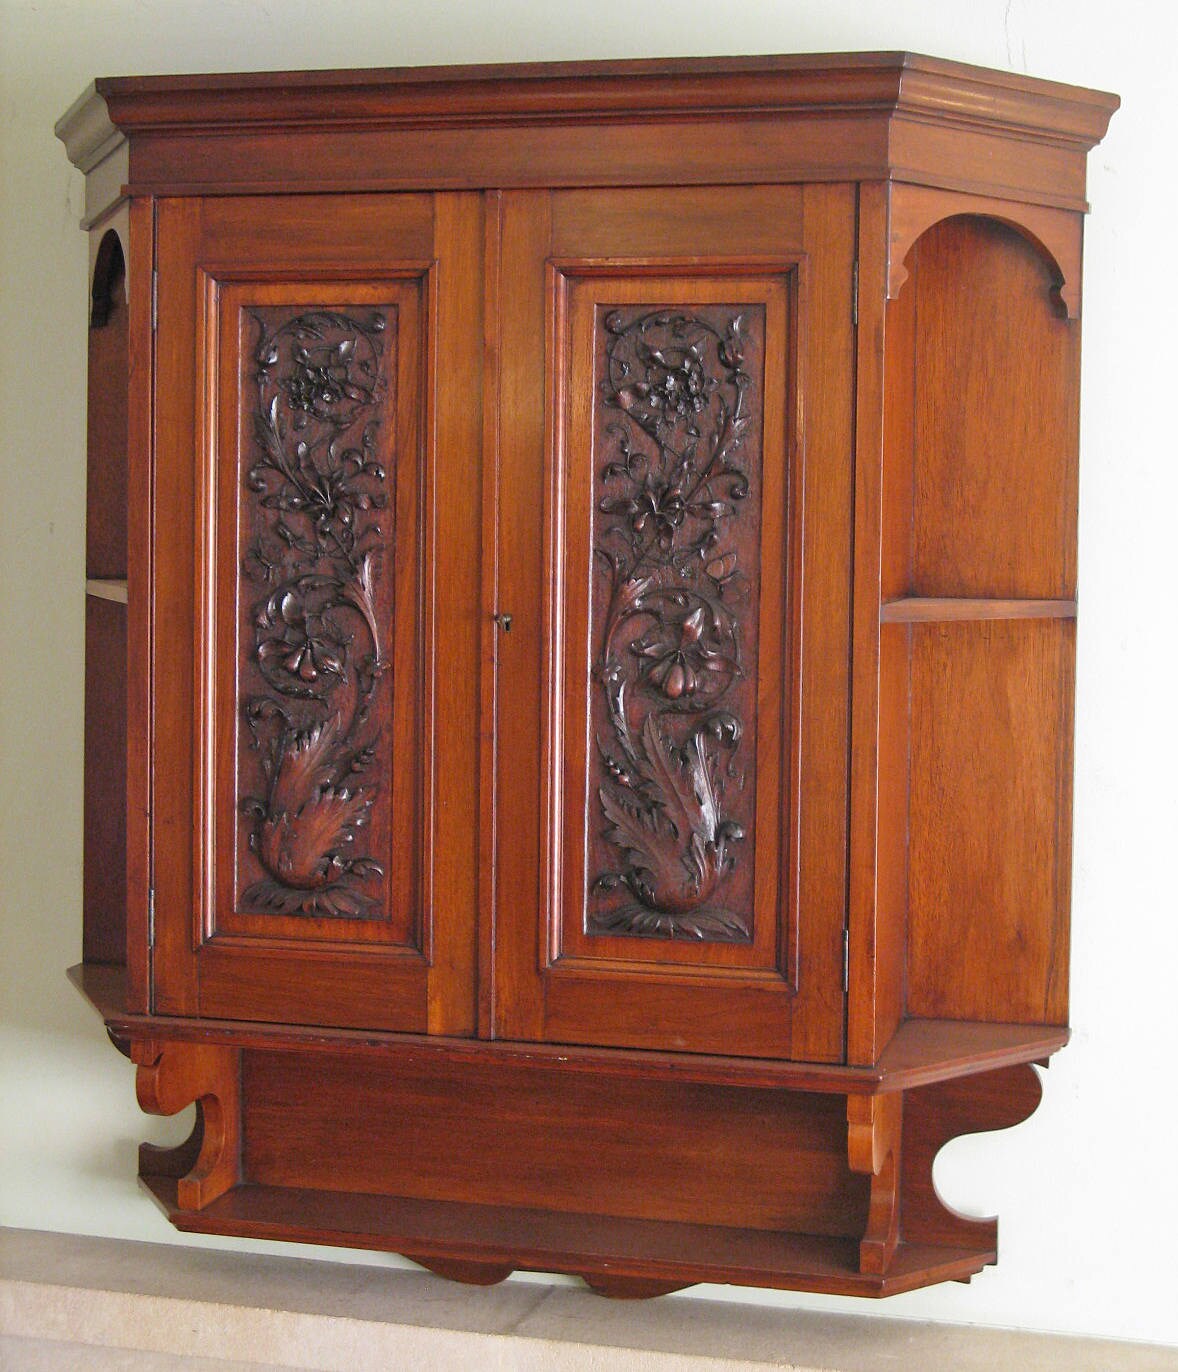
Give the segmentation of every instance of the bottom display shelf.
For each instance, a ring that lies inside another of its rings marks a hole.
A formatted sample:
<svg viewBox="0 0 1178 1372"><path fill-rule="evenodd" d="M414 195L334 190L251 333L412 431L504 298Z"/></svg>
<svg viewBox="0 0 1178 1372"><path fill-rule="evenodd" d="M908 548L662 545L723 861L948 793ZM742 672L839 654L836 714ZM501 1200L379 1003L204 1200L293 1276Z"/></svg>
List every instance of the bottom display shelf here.
<svg viewBox="0 0 1178 1372"><path fill-rule="evenodd" d="M196 1125L178 1148L140 1147L140 1178L177 1227L188 1231L367 1248L399 1253L447 1277L488 1285L518 1269L575 1274L604 1296L653 1296L705 1281L879 1297L946 1280L965 1280L996 1259L997 1222L957 1216L939 1200L931 1177L937 1152L955 1136L1009 1127L1031 1115L1041 1096L1039 1077L1026 1062L886 1092L850 1078L843 1091L654 1078L495 1055L404 1057L354 1042L329 1053L302 1044L269 1042L265 1047L170 1038L161 1021L153 1034L124 1042L137 1067L137 1096L147 1113L171 1115L196 1102Z"/></svg>
<svg viewBox="0 0 1178 1372"><path fill-rule="evenodd" d="M142 1185L181 1231L272 1240L321 1243L399 1253L444 1276L479 1284L498 1282L517 1270L569 1273L606 1295L648 1297L705 1282L879 1297L946 1280L966 1280L996 1259L995 1251L899 1243L885 1275L859 1272L859 1244L851 1238L734 1229L725 1227L353 1193L315 1191L247 1184L238 1186L196 1213L178 1207L175 1178L144 1176Z"/></svg>

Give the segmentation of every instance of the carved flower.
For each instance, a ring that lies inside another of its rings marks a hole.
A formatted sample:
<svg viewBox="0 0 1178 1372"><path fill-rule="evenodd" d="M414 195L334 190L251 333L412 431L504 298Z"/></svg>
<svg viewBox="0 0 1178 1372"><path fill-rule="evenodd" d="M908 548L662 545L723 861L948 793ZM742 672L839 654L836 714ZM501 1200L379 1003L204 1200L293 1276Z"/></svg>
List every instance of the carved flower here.
<svg viewBox="0 0 1178 1372"><path fill-rule="evenodd" d="M707 609L701 605L681 619L661 623L651 632L633 644L632 651L644 660L642 674L646 684L672 701L695 696L712 697L723 691L739 670L738 664L717 642Z"/></svg>
<svg viewBox="0 0 1178 1372"><path fill-rule="evenodd" d="M643 538L652 532L660 548L665 551L672 546L676 530L682 525L687 512L687 506L678 483L670 483L656 473L647 477L638 493L630 497L608 497L602 500L599 507L603 513L620 513L626 515L635 534Z"/></svg>
<svg viewBox="0 0 1178 1372"><path fill-rule="evenodd" d="M345 674L344 655L346 640L325 613L309 612L304 601L293 590L287 589L272 596L258 621L259 630L277 628L277 635L262 640L257 649L259 664L268 675L277 670L297 679L308 686L325 674L343 679Z"/></svg>
<svg viewBox="0 0 1178 1372"><path fill-rule="evenodd" d="M699 354L693 349L688 350L676 366L662 353L653 354L657 364L651 370L647 399L652 408L660 410L666 418L692 416L701 412L707 404L709 390L714 386L705 373Z"/></svg>
<svg viewBox="0 0 1178 1372"><path fill-rule="evenodd" d="M349 424L358 410L374 401L374 385L370 376L371 366L357 365L355 339L347 338L335 345L310 348L299 346L294 351L294 368L278 382L293 409L339 426Z"/></svg>

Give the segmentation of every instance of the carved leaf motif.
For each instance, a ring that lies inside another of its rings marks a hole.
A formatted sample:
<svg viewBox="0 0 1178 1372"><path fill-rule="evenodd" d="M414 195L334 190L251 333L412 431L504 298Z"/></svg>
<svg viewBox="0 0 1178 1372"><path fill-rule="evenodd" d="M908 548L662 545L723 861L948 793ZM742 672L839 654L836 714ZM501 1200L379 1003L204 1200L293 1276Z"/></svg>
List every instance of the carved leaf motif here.
<svg viewBox="0 0 1178 1372"><path fill-rule="evenodd" d="M708 308L608 312L599 339L602 372L595 452L604 447L594 499L594 557L597 568L592 616L599 642L595 677L602 687L591 712L598 740L599 802L605 823L594 851L618 864L599 873L590 886L587 932L730 940L751 938L751 919L737 906L751 901L751 884L738 866L738 848L751 828L751 775L741 753L742 712L756 707L748 676L756 648L755 545L759 511L748 498L759 489L759 453L741 457L749 435L759 433L759 414L749 409L754 383L746 361L762 334L762 312Z"/></svg>
<svg viewBox="0 0 1178 1372"><path fill-rule="evenodd" d="M385 674L380 624L391 608L381 583L382 532L377 513L387 507L387 461L377 455L388 360L385 314L374 312L365 319L344 311L268 308L254 314L257 403L247 421L254 445L243 481L248 540L243 547L243 589L260 580L267 589L264 600L241 606L253 638L252 655L238 668L242 713L253 748L240 748L241 814L248 827L248 854L262 874L240 894L243 908L264 912L340 917L374 917L385 878L382 865L357 841L380 797L378 688Z"/></svg>
<svg viewBox="0 0 1178 1372"><path fill-rule="evenodd" d="M275 818L267 817L259 827L259 854L265 868L284 884L301 889L315 889L339 878L344 869L339 850L342 844L351 843L370 803L364 795L326 789L306 800L297 810L278 811Z"/></svg>

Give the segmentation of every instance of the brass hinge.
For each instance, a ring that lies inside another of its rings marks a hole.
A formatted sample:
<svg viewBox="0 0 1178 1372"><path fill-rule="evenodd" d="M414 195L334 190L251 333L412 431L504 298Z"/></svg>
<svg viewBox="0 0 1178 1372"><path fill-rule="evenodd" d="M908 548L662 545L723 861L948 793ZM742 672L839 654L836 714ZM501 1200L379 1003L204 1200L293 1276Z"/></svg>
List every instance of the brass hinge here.
<svg viewBox="0 0 1178 1372"><path fill-rule="evenodd" d="M150 887L148 894L148 944L149 948L154 948L155 940L155 894L154 887Z"/></svg>
<svg viewBox="0 0 1178 1372"><path fill-rule="evenodd" d="M151 328L153 333L156 331L158 322L158 271L153 269L152 273L151 290Z"/></svg>
<svg viewBox="0 0 1178 1372"><path fill-rule="evenodd" d="M849 929L845 928L843 934L843 952L842 985L844 992L849 992L849 963L850 959L849 938Z"/></svg>
<svg viewBox="0 0 1178 1372"><path fill-rule="evenodd" d="M856 257L853 265L852 280L852 324L857 327L859 323L859 261Z"/></svg>

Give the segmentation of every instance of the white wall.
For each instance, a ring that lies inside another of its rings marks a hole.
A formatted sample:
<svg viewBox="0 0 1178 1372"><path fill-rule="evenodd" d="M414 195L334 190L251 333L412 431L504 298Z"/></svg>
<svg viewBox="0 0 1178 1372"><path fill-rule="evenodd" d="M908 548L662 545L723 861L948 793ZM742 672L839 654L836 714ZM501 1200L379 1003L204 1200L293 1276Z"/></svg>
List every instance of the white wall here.
<svg viewBox="0 0 1178 1372"><path fill-rule="evenodd" d="M95 74L631 56L904 48L1119 91L1125 104L1090 163L1091 216L1086 247L1081 540L1082 602L1076 775L1073 1042L1048 1075L1042 1108L1018 1130L952 1144L937 1172L944 1194L961 1209L1002 1215L1002 1262L966 1287L953 1285L894 1299L872 1312L1178 1342L1174 1247L1178 1196L1173 1157L1178 1112L1168 1067L1174 1062L1178 908L1170 875L1178 832L1175 741L1175 461L1172 260L1178 225L1172 91L1175 9L1165 0L713 0L424 0L0 0L0 832L0 1223L185 1243L134 1188L135 1142L176 1137L174 1125L137 1114L130 1067L107 1045L99 1023L65 982L62 968L79 958L86 243L77 229L82 183L51 134L54 121ZM851 1310L867 1303L710 1289L708 1295Z"/></svg>

